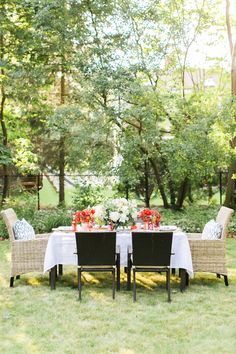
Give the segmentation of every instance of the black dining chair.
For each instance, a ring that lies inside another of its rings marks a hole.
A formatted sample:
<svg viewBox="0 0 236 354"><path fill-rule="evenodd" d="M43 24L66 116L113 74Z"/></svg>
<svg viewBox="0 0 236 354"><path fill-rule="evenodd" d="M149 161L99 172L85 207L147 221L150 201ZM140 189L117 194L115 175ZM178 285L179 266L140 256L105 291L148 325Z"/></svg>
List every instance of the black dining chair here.
<svg viewBox="0 0 236 354"><path fill-rule="evenodd" d="M128 252L128 266L133 272L133 300L136 301L136 272L166 272L166 288L168 292L168 302L172 301L171 300L170 283L170 264L173 232L132 232L132 254Z"/></svg>
<svg viewBox="0 0 236 354"><path fill-rule="evenodd" d="M113 281L112 282L112 294L113 300L115 297L115 272L117 269L117 291L120 287L120 256L119 249L116 253L116 232L75 232L76 240L78 267L78 282L79 300L81 300L82 283L81 282L81 272L111 272Z"/></svg>

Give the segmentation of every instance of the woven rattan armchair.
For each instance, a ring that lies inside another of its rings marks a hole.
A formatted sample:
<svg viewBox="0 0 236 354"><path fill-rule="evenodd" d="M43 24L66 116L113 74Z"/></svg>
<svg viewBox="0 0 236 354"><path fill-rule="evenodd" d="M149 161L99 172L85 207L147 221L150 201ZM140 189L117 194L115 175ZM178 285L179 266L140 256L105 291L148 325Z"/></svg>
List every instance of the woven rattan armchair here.
<svg viewBox="0 0 236 354"><path fill-rule="evenodd" d="M2 216L5 222L9 235L11 246L11 262L10 283L10 287L13 287L14 282L14 278L19 279L21 274L33 272L43 272L44 258L49 235L50 234L38 234L35 239L31 240L15 240L13 229L13 227L18 218L16 214L13 209L9 208L1 212L1 216Z"/></svg>
<svg viewBox="0 0 236 354"><path fill-rule="evenodd" d="M223 206L220 209L216 218L216 222L220 223L223 228L221 239L217 240L201 240L201 234L187 234L189 241L192 256L193 270L195 272L203 272L216 273L217 277L224 276L224 281L226 286L228 286L228 275L226 266L225 247L225 241L227 234L228 225L233 214L234 210Z"/></svg>

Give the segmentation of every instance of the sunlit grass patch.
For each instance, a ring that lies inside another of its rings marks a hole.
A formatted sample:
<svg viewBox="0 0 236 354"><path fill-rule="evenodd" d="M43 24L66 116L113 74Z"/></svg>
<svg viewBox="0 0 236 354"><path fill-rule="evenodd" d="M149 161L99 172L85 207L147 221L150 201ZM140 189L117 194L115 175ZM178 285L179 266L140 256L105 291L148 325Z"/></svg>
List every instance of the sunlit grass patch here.
<svg viewBox="0 0 236 354"><path fill-rule="evenodd" d="M188 353L192 354L199 353L235 353L236 343L236 320L234 306L236 295L236 240L230 238L227 242L227 253L229 268L229 287L225 287L223 278L219 279L213 274L200 273L190 280L189 289L182 294L179 289L179 283L178 272L171 276L172 296L171 304L167 303L167 293L165 287L165 275L157 273L137 273L137 302L133 303L132 291L126 291L126 274L121 272L121 291L116 293L116 299L112 300L112 278L110 273L83 273L83 279L82 302L78 301L77 280L76 266L65 267L63 276L58 278L56 291L50 291L48 273L42 274L30 274L22 275L20 280L16 280L14 288L9 288L9 271L10 263L6 256L9 252L9 241L0 242L0 354L36 353L41 354L47 353L90 354L125 354Z"/></svg>

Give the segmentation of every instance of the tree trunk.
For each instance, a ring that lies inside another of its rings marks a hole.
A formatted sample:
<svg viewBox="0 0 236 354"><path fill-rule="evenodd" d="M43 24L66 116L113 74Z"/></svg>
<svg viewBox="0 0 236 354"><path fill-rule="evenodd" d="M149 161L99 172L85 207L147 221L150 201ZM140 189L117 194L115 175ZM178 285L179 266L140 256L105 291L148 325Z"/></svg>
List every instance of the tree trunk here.
<svg viewBox="0 0 236 354"><path fill-rule="evenodd" d="M233 174L236 174L236 159L234 154L233 159L228 169L228 177L226 189L226 195L224 203L224 205L228 207L235 208L236 204L235 199L236 186L235 185L235 180L232 179ZM235 99L236 95L236 41L234 44L232 56L231 78L231 92L234 99ZM235 138L230 141L230 145L232 149L236 149L236 140Z"/></svg>
<svg viewBox="0 0 236 354"><path fill-rule="evenodd" d="M64 206L65 204L65 141L63 136L61 136L59 143L59 204L60 206Z"/></svg>
<svg viewBox="0 0 236 354"><path fill-rule="evenodd" d="M232 55L231 72L231 91L233 98L236 94L236 41L234 44Z"/></svg>
<svg viewBox="0 0 236 354"><path fill-rule="evenodd" d="M230 17L230 0L226 0L226 23L228 39L229 43L230 50L231 56L233 52L233 40L231 28Z"/></svg>
<svg viewBox="0 0 236 354"><path fill-rule="evenodd" d="M213 196L213 193L212 184L210 183L207 184L208 194L208 201L210 201L211 200Z"/></svg>
<svg viewBox="0 0 236 354"><path fill-rule="evenodd" d="M65 136L62 134L59 141L59 203L60 207L65 205ZM64 69L62 66L60 85L60 103L61 105L65 103L65 76Z"/></svg>
<svg viewBox="0 0 236 354"><path fill-rule="evenodd" d="M148 164L146 160L145 160L144 164L145 172L145 206L148 208L150 208L150 201L149 184L149 177Z"/></svg>
<svg viewBox="0 0 236 354"><path fill-rule="evenodd" d="M7 147L8 143L8 137L7 130L4 118L4 108L6 97L3 83L1 86L1 99L0 116L0 120L2 133L3 139L2 137L2 142L5 147ZM8 194L9 182L8 172L8 168L6 164L3 167L3 187L1 204L3 204ZM4 39L2 34L1 33L0 40L0 56L1 62L3 62L4 56ZM5 74L3 68L1 68L1 75L3 78Z"/></svg>
<svg viewBox="0 0 236 354"><path fill-rule="evenodd" d="M173 180L170 178L169 177L168 187L169 185L170 199L171 207L173 208L175 207L176 195L175 191L174 186Z"/></svg>
<svg viewBox="0 0 236 354"><path fill-rule="evenodd" d="M189 182L188 194L187 192L188 198L190 203L193 203L194 202L192 192L192 187L190 183Z"/></svg>
<svg viewBox="0 0 236 354"><path fill-rule="evenodd" d="M227 207L234 208L236 207L236 197L235 193L236 191L236 187L235 185L236 183L234 179L232 179L233 174L235 174L236 172L236 160L234 159L229 167L227 182L226 191L226 196L223 205Z"/></svg>
<svg viewBox="0 0 236 354"><path fill-rule="evenodd" d="M228 37L231 56L231 92L233 99L234 100L235 100L236 92L236 40L233 45L233 40L231 27L230 16L230 1L226 0L226 24ZM236 158L234 157L233 156L233 160L230 165L228 171L228 177L226 189L226 195L224 203L225 206L234 208L236 204L235 197L235 191L236 189L235 182L232 178L233 174L235 174L236 172ZM235 137L233 140L229 142L231 148L235 150L236 146L236 145Z"/></svg>
<svg viewBox="0 0 236 354"><path fill-rule="evenodd" d="M5 147L7 147L8 143L8 139L7 130L4 118L4 111L5 95L3 85L1 89L1 93L2 99L1 99L0 118L2 133L3 137L2 142ZM8 169L7 165L3 165L3 186L2 195L1 204L3 204L8 194L9 184Z"/></svg>
<svg viewBox="0 0 236 354"><path fill-rule="evenodd" d="M180 210L182 208L184 200L187 194L189 186L189 181L187 177L186 177L181 184L179 189L178 194L176 205L177 206L175 206L177 210Z"/></svg>
<svg viewBox="0 0 236 354"><path fill-rule="evenodd" d="M128 201L129 197L129 184L127 180L125 183L125 197Z"/></svg>
<svg viewBox="0 0 236 354"><path fill-rule="evenodd" d="M163 201L163 204L164 208L169 208L169 205L165 191L164 186L162 182L162 179L159 172L158 167L155 161L151 158L149 158L150 163L153 169L156 179L159 190Z"/></svg>

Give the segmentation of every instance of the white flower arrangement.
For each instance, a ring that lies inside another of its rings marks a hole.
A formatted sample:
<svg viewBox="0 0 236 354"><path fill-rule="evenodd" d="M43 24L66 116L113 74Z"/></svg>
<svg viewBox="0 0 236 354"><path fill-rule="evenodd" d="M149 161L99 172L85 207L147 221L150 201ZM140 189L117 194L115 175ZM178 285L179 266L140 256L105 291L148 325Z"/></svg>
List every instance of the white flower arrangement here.
<svg viewBox="0 0 236 354"><path fill-rule="evenodd" d="M122 227L134 224L137 218L138 214L137 206L136 201L132 200L128 200L124 198L117 199L107 200L104 204L101 204L94 207L95 211L95 218L99 224L103 223L107 224L111 224L115 228L122 226Z"/></svg>

